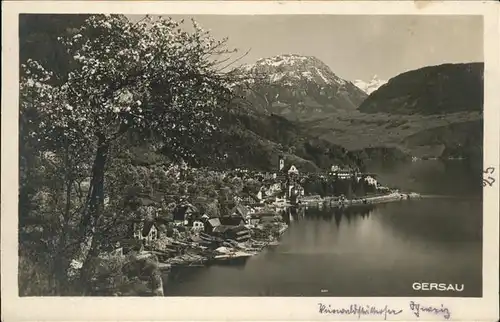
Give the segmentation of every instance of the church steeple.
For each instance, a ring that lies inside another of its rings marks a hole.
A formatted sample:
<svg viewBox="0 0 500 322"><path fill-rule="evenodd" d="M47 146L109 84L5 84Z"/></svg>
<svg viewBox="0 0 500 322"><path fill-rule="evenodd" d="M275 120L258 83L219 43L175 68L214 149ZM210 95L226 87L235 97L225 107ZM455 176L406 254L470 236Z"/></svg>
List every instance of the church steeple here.
<svg viewBox="0 0 500 322"><path fill-rule="evenodd" d="M284 159L283 155L280 155L279 158L279 170L280 172L283 171L285 165L284 163Z"/></svg>

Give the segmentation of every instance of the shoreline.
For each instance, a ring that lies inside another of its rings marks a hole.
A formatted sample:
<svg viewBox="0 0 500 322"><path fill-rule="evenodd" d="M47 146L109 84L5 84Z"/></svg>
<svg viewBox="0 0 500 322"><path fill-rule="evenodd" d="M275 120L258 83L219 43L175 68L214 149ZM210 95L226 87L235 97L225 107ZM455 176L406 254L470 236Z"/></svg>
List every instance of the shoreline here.
<svg viewBox="0 0 500 322"><path fill-rule="evenodd" d="M261 253L267 248L279 245L279 241L282 235L288 230L289 226L284 223L279 223L279 229L274 234L268 233L269 237L264 239L256 237L253 232L259 230L263 230L263 228L250 225L244 226L252 232L252 237L247 241L239 243L233 240L221 240L217 242L220 246L209 250L202 246L198 242L185 243L185 250L191 250L191 252L170 258L165 261L160 261L163 270L169 270L174 267L178 268L182 267L203 266L215 265L240 259L247 259ZM353 206L379 204L381 203L423 198L419 193L404 193L394 192L389 194L364 198L340 201L333 197L329 197L310 203L295 205L289 204L281 205L271 204L276 207L275 216L281 216L281 212L293 207L300 207L321 206L346 208ZM202 255L195 253L199 252L206 253ZM145 252L155 253L155 251L147 251Z"/></svg>
<svg viewBox="0 0 500 322"><path fill-rule="evenodd" d="M266 228L257 226L253 227L246 225L246 227L251 233L252 237L244 242L239 242L229 239L212 240L216 246L207 247L195 241L184 243L183 247L182 254L168 258L164 260L159 260L159 268L163 274L167 274L173 268L196 267L204 267L214 265L219 265L237 261L245 260L259 254L267 248L279 245L279 241L283 234L287 231L289 226L285 223L281 222ZM154 250L145 250L142 254L158 255L162 251ZM257 236L262 233L269 237ZM278 211L275 216L279 216Z"/></svg>
<svg viewBox="0 0 500 322"><path fill-rule="evenodd" d="M149 259L153 261L157 272L161 277L162 293L166 293L171 275L183 269L216 266L243 266L250 258L262 253L267 249L280 245L280 240L289 227L289 223L284 222L283 213L293 208L326 207L346 209L350 207L370 205L383 203L422 198L421 194L392 192L388 194L348 200L340 200L335 197L328 197L297 205L287 204L283 205L275 204L268 205L275 210L258 209L252 218L259 218L259 224L249 224L243 225L250 235L247 240L239 242L231 238L211 236L204 233L192 235L187 235L180 239L170 238L166 241L169 246L165 249L144 249L135 255L136 259Z"/></svg>
<svg viewBox="0 0 500 322"><path fill-rule="evenodd" d="M341 207L346 207L360 205L380 204L381 203L392 202L404 200L421 199L425 197L418 193L413 192L405 193L393 192L388 194L347 200L341 200L337 197L327 197L317 200L306 201L298 206L306 206L304 207L314 206Z"/></svg>

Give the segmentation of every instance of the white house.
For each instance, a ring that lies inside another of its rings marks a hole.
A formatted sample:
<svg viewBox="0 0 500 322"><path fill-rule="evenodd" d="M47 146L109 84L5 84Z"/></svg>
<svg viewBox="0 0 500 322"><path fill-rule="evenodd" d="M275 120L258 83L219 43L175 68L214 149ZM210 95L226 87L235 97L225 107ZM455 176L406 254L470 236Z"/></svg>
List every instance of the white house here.
<svg viewBox="0 0 500 322"><path fill-rule="evenodd" d="M144 220L139 222L134 222L133 225L133 235L134 239L139 239L145 241L146 244L150 244L153 241L158 239L159 237L159 230L157 226L154 222L149 221L145 223L144 224Z"/></svg>
<svg viewBox="0 0 500 322"><path fill-rule="evenodd" d="M339 171L341 170L340 166L336 165L332 165L331 170L332 172Z"/></svg>
<svg viewBox="0 0 500 322"><path fill-rule="evenodd" d="M200 221L194 221L193 224L193 226L191 230L195 233L197 233L201 232L205 230L204 223Z"/></svg>
<svg viewBox="0 0 500 322"><path fill-rule="evenodd" d="M290 196L292 195L292 191L297 196L303 196L305 195L305 191L303 187L299 185L293 185L295 186L290 185L289 187L288 194Z"/></svg>
<svg viewBox="0 0 500 322"><path fill-rule="evenodd" d="M298 175L299 171L298 172L297 168L293 165L292 164L288 171L288 174L293 174Z"/></svg>
<svg viewBox="0 0 500 322"><path fill-rule="evenodd" d="M133 225L133 238L136 239L142 239L142 231L144 226L144 222L140 221L142 222L134 222Z"/></svg>
<svg viewBox="0 0 500 322"><path fill-rule="evenodd" d="M367 176L366 178L365 176L365 181L370 185L377 186L378 184L377 180L371 176Z"/></svg>

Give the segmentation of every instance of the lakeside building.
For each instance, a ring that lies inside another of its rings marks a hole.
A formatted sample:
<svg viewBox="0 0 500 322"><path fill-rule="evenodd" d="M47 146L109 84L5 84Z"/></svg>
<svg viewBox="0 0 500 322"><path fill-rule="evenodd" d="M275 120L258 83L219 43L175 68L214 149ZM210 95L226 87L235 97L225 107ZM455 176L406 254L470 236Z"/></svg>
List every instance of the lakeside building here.
<svg viewBox="0 0 500 322"><path fill-rule="evenodd" d="M292 202L292 203L297 202L298 198L305 195L305 191L300 183L301 179L301 175L298 169L294 164L286 165L285 162L284 157L280 154L278 164L278 170L275 176L274 176L278 182L277 182L280 186L278 190L275 184L272 188L268 190L269 194L267 195L273 196L277 194L281 195L281 197Z"/></svg>
<svg viewBox="0 0 500 322"><path fill-rule="evenodd" d="M131 228L134 239L141 240L144 245L149 245L160 237L160 230L158 225L155 221L149 220L138 219L131 221Z"/></svg>
<svg viewBox="0 0 500 322"><path fill-rule="evenodd" d="M378 182L375 178L370 175L369 175L365 177L365 181L370 185L372 185L376 187L378 186Z"/></svg>

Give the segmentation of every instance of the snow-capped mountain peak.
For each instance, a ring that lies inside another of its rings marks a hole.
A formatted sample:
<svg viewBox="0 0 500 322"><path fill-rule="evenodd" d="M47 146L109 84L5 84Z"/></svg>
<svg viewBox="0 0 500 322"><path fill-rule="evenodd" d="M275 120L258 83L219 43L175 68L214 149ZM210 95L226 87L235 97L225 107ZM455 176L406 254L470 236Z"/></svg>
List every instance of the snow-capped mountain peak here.
<svg viewBox="0 0 500 322"><path fill-rule="evenodd" d="M285 85L290 85L299 81L309 81L324 85L334 84L339 85L345 85L346 81L335 75L327 65L315 57L311 56L305 56L294 54L283 54L257 60L255 63L242 65L235 70L249 74L266 76L269 83L281 83Z"/></svg>
<svg viewBox="0 0 500 322"><path fill-rule="evenodd" d="M388 82L384 80L380 80L377 75L374 75L370 81L366 82L362 80L356 80L354 81L354 85L355 85L366 93L369 94L373 93L376 90L383 85L387 83Z"/></svg>
<svg viewBox="0 0 500 322"><path fill-rule="evenodd" d="M311 115L322 115L336 112L340 110L355 110L366 97L365 93L354 85L338 76L323 62L316 57L293 54L284 54L257 60L254 64L246 64L236 68L232 72L235 79L233 91L246 99L254 109L277 114L294 119L311 117Z"/></svg>

